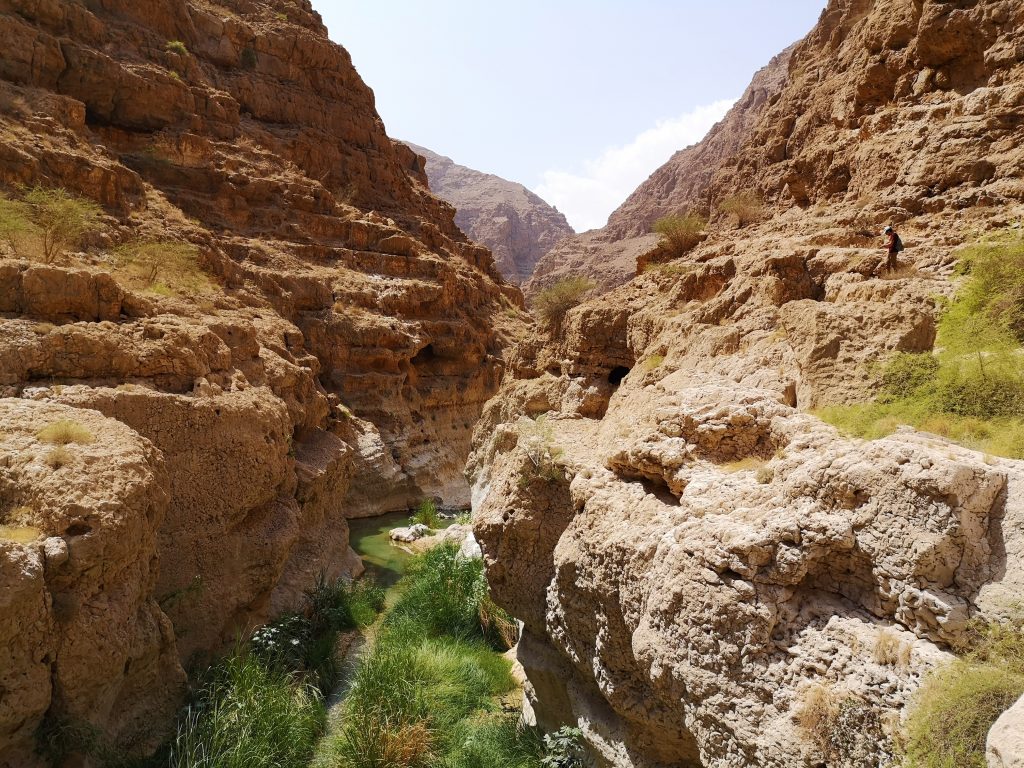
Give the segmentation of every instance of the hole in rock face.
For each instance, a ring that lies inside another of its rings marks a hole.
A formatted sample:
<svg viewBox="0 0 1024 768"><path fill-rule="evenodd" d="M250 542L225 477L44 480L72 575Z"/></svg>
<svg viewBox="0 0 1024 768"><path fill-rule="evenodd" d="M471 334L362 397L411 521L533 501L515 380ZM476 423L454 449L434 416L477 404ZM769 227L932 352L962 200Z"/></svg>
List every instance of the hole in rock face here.
<svg viewBox="0 0 1024 768"><path fill-rule="evenodd" d="M86 535L92 530L91 526L81 522L76 522L69 526L65 531L65 535L73 537Z"/></svg>
<svg viewBox="0 0 1024 768"><path fill-rule="evenodd" d="M416 353L411 360L413 365L420 365L432 361L436 355L432 344L428 344Z"/></svg>
<svg viewBox="0 0 1024 768"><path fill-rule="evenodd" d="M619 386L631 369L624 366L616 366L608 373L608 382L614 386Z"/></svg>

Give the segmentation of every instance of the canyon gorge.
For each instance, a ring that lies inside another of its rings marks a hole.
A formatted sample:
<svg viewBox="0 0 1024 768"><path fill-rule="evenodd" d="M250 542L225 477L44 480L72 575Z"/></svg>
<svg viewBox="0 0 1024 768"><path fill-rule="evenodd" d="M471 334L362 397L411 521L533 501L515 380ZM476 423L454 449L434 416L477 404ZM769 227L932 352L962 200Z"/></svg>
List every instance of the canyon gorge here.
<svg viewBox="0 0 1024 768"><path fill-rule="evenodd" d="M983 627L1020 634L1024 614L1024 459L1023 396L985 420L997 450L925 419L858 436L829 422L867 404L899 401L958 349L950 330L974 264L1020 264L1024 210L1024 5L1017 0L828 0L815 28L757 72L743 97L701 143L679 150L615 211L604 228L576 235L561 214L525 188L388 136L369 87L308 0L0 0L0 766L101 766L83 753L53 763L39 746L56 725L82 722L119 752L144 760L173 738L181 709L201 671L251 632L293 610L318 579L358 578L364 565L350 545L348 521L414 508L424 499L470 512L493 602L521 623L515 657L523 672L524 720L547 732L577 727L593 765L618 768L863 768L905 764L907 718L929 676L958 662ZM963 358L995 376L1001 404L1020 386L1024 296L1016 287L971 316L978 346ZM1022 704L1008 701L988 743L988 768L1024 766ZM85 209L89 223L60 249L61 221L33 219L42 195L64 215ZM894 273L883 270L880 231L895 225L907 246ZM567 278L581 280L577 297L546 317L534 311ZM983 319L998 315L1017 347L982 348ZM700 222L700 233L680 247L663 224L676 218ZM1024 286L1018 272L1003 271L993 284Z"/></svg>

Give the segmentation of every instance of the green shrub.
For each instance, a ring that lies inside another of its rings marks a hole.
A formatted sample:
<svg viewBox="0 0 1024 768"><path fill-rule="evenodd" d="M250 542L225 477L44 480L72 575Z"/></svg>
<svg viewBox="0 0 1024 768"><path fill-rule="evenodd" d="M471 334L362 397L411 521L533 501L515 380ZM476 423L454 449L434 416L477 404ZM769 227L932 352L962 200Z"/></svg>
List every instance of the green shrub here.
<svg viewBox="0 0 1024 768"><path fill-rule="evenodd" d="M22 249L24 240L36 231L30 219L28 207L22 201L11 199L0 194L0 238L10 249L17 256Z"/></svg>
<svg viewBox="0 0 1024 768"><path fill-rule="evenodd" d="M169 763L174 768L258 768L264 766L279 768L306 768L325 727L326 715L322 697L314 686L294 681L282 670L266 665L255 656L240 649L211 670L195 698L186 710L173 743Z"/></svg>
<svg viewBox="0 0 1024 768"><path fill-rule="evenodd" d="M410 519L413 524L420 524L425 525L429 528L436 529L440 527L441 521L435 502L431 499L424 499L420 503L416 511Z"/></svg>
<svg viewBox="0 0 1024 768"><path fill-rule="evenodd" d="M904 397L909 393L934 384L940 365L938 359L930 353L899 353L885 366L881 377L879 402L893 402Z"/></svg>
<svg viewBox="0 0 1024 768"><path fill-rule="evenodd" d="M188 51L186 46L181 40L172 40L166 42L165 49L166 51L178 54L182 56L188 56Z"/></svg>
<svg viewBox="0 0 1024 768"><path fill-rule="evenodd" d="M672 214L657 220L654 224L653 231L661 236L661 247L672 256L677 257L688 252L698 245L704 237L704 231L707 224L707 219L695 213L689 212L685 214Z"/></svg>
<svg viewBox="0 0 1024 768"><path fill-rule="evenodd" d="M37 186L29 190L24 197L28 217L40 234L43 259L50 264L69 247L79 247L85 234L97 228L101 222L102 209L92 201L75 196L61 188L45 188Z"/></svg>
<svg viewBox="0 0 1024 768"><path fill-rule="evenodd" d="M243 69L251 70L257 67L258 59L256 50L252 46L247 46L241 51L240 58L240 64Z"/></svg>
<svg viewBox="0 0 1024 768"><path fill-rule="evenodd" d="M302 672L326 694L335 687L341 676L335 652L339 632L369 625L384 606L384 591L374 583L351 583L343 579L330 582L321 576L314 587L306 592L307 604L305 614L285 614L254 632L250 640L251 653L265 664L289 673Z"/></svg>
<svg viewBox="0 0 1024 768"><path fill-rule="evenodd" d="M542 761L543 768L585 768L586 764L582 732L579 728L564 726L552 734L544 735L545 756Z"/></svg>
<svg viewBox="0 0 1024 768"><path fill-rule="evenodd" d="M960 659L933 672L925 681L915 698L907 721L906 768L985 768L985 742L987 734L995 720L1024 693L1024 631L1017 625L995 626L982 633L980 641Z"/></svg>
<svg viewBox="0 0 1024 768"><path fill-rule="evenodd" d="M539 291L532 301L532 309L539 321L552 332L557 332L560 328L565 316L568 311L582 302L588 293L596 287L596 283L588 278L577 276L572 276L561 279Z"/></svg>
<svg viewBox="0 0 1024 768"><path fill-rule="evenodd" d="M763 202L757 194L751 191L745 191L725 198L719 205L719 209L726 214L735 216L740 227L745 226L758 220L763 215Z"/></svg>
<svg viewBox="0 0 1024 768"><path fill-rule="evenodd" d="M1024 341L1024 236L1017 234L1000 234L985 242L978 243L961 250L956 272L969 277L957 296L957 303L945 317L947 341L954 336L954 329L959 328L961 332L954 337L969 351L979 343L976 334L981 326L983 346L991 347L998 339L993 332L1010 334L1019 343Z"/></svg>

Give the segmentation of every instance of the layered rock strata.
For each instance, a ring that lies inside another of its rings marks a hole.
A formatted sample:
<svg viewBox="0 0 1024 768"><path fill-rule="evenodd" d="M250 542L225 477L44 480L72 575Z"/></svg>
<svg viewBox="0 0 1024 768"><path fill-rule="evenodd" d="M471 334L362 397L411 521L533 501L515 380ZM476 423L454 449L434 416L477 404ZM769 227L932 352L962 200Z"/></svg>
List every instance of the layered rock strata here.
<svg viewBox="0 0 1024 768"><path fill-rule="evenodd" d="M469 500L462 469L479 409L499 384L502 346L522 327L520 294L501 280L486 249L470 243L454 224L452 207L431 195L417 155L389 138L345 50L332 43L309 2L105 2L89 4L7 0L0 5L0 179L14 199L19 185L66 189L103 206L103 220L76 252L42 263L28 237L0 245L0 452L4 452L0 526L37 531L22 542L0 536L0 568L17 588L5 592L0 648L0 765L31 765L38 725L94 728L102 742L127 753L143 753L167 734L183 691L184 673L232 643L237 634L297 605L317 576L351 574L359 567L348 546L347 517L404 508L427 495L457 506ZM85 445L69 444L70 463L52 460L37 434L46 420L76 423L95 437ZM131 259L148 257L143 273Z"/></svg>

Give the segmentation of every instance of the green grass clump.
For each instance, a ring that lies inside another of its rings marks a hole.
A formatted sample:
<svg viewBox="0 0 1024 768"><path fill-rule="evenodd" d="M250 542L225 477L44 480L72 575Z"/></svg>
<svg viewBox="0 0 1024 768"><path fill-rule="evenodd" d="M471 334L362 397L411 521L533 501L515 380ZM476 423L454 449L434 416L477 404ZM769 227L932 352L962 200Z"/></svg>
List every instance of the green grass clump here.
<svg viewBox="0 0 1024 768"><path fill-rule="evenodd" d="M287 614L257 631L248 642L207 671L202 686L182 717L168 764L175 768L247 768L308 766L327 724L323 696L337 684L340 676L335 652L340 631L369 625L384 606L383 589L368 582L329 581L322 576L308 592L302 613Z"/></svg>
<svg viewBox="0 0 1024 768"><path fill-rule="evenodd" d="M1024 693L1024 632L1020 625L990 627L963 657L934 672L927 678L916 696L906 724L906 768L986 768L985 743L988 732L996 719Z"/></svg>
<svg viewBox="0 0 1024 768"><path fill-rule="evenodd" d="M588 293L596 287L596 283L588 278L577 276L571 276L559 280L540 291L534 298L532 302L532 309L538 319L550 332L555 333L559 330L567 312L582 302Z"/></svg>
<svg viewBox="0 0 1024 768"><path fill-rule="evenodd" d="M326 715L322 696L315 686L294 680L282 669L268 666L256 657L240 649L213 670L183 717L171 753L170 765L176 768L260 768L267 766L278 768L306 768L325 727Z"/></svg>
<svg viewBox="0 0 1024 768"><path fill-rule="evenodd" d="M361 660L344 703L340 727L323 742L316 765L325 768L391 768L505 766L540 768L540 737L534 730L518 728L517 717L501 710L499 697L515 689L510 663L487 642L487 628L481 620L482 607L488 596L481 561L462 558L454 544L442 544L415 558L400 586L401 594L383 624L373 649Z"/></svg>
<svg viewBox="0 0 1024 768"><path fill-rule="evenodd" d="M413 524L422 524L432 529L436 529L440 527L441 521L436 504L432 499L424 499L420 503L415 512L410 519Z"/></svg>
<svg viewBox="0 0 1024 768"><path fill-rule="evenodd" d="M1024 356L1020 345L1024 337L1024 241L1019 237L998 239L965 249L957 269L966 277L955 299L945 307L938 328L935 353L896 354L882 370L879 394L873 403L824 408L818 414L825 420L855 436L871 439L887 435L903 424L943 436L983 452L1015 458L1024 458Z"/></svg>
<svg viewBox="0 0 1024 768"><path fill-rule="evenodd" d="M184 42L177 40L171 40L166 42L165 49L166 51L175 53L184 56L188 55L187 47Z"/></svg>

